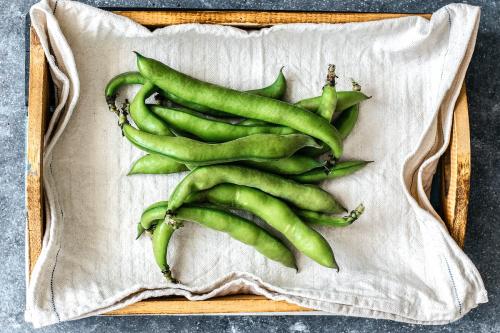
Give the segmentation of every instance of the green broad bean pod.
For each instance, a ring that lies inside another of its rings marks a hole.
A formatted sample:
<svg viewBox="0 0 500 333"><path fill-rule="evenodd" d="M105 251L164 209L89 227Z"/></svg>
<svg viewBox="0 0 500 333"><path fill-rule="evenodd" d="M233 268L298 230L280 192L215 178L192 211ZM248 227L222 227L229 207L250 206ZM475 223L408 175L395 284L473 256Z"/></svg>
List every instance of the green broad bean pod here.
<svg viewBox="0 0 500 333"><path fill-rule="evenodd" d="M138 72L124 72L112 78L108 83L105 88L105 96L110 97L116 95L118 90L125 85L136 84L143 84L148 81Z"/></svg>
<svg viewBox="0 0 500 333"><path fill-rule="evenodd" d="M168 201L158 201L148 206L144 211L145 212L152 209L159 207L168 206ZM147 229L149 229L148 227Z"/></svg>
<svg viewBox="0 0 500 333"><path fill-rule="evenodd" d="M136 125L139 129L148 133L167 136L168 135L172 136L172 133L166 124L153 113L151 111L146 104L145 101L157 88L150 82L146 82L136 94L130 106L130 115Z"/></svg>
<svg viewBox="0 0 500 333"><path fill-rule="evenodd" d="M300 210L295 211L298 216L305 222L310 225L318 225L332 227L344 227L350 225L360 217L364 211L365 207L361 204L346 216L333 216L329 214L325 214L317 212L312 211Z"/></svg>
<svg viewBox="0 0 500 333"><path fill-rule="evenodd" d="M286 79L283 73L283 67L281 67L277 77L273 83L268 86L258 89L249 90L246 92L250 93L270 98L275 99L282 99L285 93L286 93L287 85Z"/></svg>
<svg viewBox="0 0 500 333"><path fill-rule="evenodd" d="M124 135L128 140L139 148L149 153L155 153L167 156L179 162L196 165L205 165L244 160L273 160L290 157L298 150L305 147L318 147L318 145L311 137L301 134L278 135L276 134L257 134L222 143L210 144L183 137L160 136L140 131L136 129L129 124L125 123L122 127L122 131Z"/></svg>
<svg viewBox="0 0 500 333"><path fill-rule="evenodd" d="M261 120L285 126L307 134L320 140L330 147L335 157L339 159L342 154L342 141L338 132L329 122L315 114L288 103L266 97L238 91L201 81L179 72L156 60L144 57L137 53L137 65L140 72L158 87L188 101L238 116Z"/></svg>
<svg viewBox="0 0 500 333"><path fill-rule="evenodd" d="M317 159L307 156L299 155L297 154L290 157L273 161L242 161L237 163L252 167L265 171L278 174L287 175L296 175L300 174L305 173L313 169L323 167L326 163L326 161Z"/></svg>
<svg viewBox="0 0 500 333"><path fill-rule="evenodd" d="M136 239L139 239L141 236L146 230L142 225L140 222L138 224L137 222Z"/></svg>
<svg viewBox="0 0 500 333"><path fill-rule="evenodd" d="M143 212L139 223L144 230L150 230L154 229L158 222L165 220L166 215L167 211L168 201L159 201L147 207Z"/></svg>
<svg viewBox="0 0 500 333"><path fill-rule="evenodd" d="M339 114L352 106L360 103L370 98L370 97L359 91L337 91L337 102L335 112L337 114ZM318 109L321 102L321 96L315 96L317 97L307 98L295 103L295 105L302 108L316 113Z"/></svg>
<svg viewBox="0 0 500 333"><path fill-rule="evenodd" d="M221 184L208 190L200 192L194 193L188 201L200 202L208 201L214 204L245 210L259 217L289 240L300 252L309 257L321 265L330 268L338 269L333 252L327 241L317 232L308 226L281 200L259 190L250 187L230 184Z"/></svg>
<svg viewBox="0 0 500 333"><path fill-rule="evenodd" d="M192 171L179 183L170 197L168 206L169 212L174 213L178 208L182 206L189 196L193 193L209 189L223 183L227 183L245 186L255 188L286 201L301 209L321 212L336 213L345 212L346 210L331 194L316 186L301 184L274 174L264 172L249 168L233 165L213 165L197 168Z"/></svg>
<svg viewBox="0 0 500 333"><path fill-rule="evenodd" d="M134 162L128 174L128 175L145 174L167 174L180 172L189 170L184 164L180 163L173 159L169 157L163 155L157 154L148 154L143 156Z"/></svg>
<svg viewBox="0 0 500 333"><path fill-rule="evenodd" d="M118 75L112 78L108 83L105 88L105 93L106 101L110 110L114 112L116 108L115 103L118 90L125 85L134 84L143 84L148 81L138 72L126 72Z"/></svg>
<svg viewBox="0 0 500 333"><path fill-rule="evenodd" d="M156 263L167 280L173 283L177 282L173 277L169 266L167 262L167 255L168 245L170 241L171 237L175 230L173 226L163 220L159 220L153 232L152 241L153 248L153 252Z"/></svg>
<svg viewBox="0 0 500 333"><path fill-rule="evenodd" d="M333 118L335 111L337 103L337 93L335 85L335 65L329 65L328 69L327 80L327 84L323 87L320 104L319 104L317 112L320 116L324 118L328 121L331 122Z"/></svg>
<svg viewBox="0 0 500 333"><path fill-rule="evenodd" d="M338 130L343 140L347 138L347 137L353 130L358 119L359 113L359 104L355 104L357 105L352 106L344 111L338 118L334 120L333 124Z"/></svg>
<svg viewBox="0 0 500 333"><path fill-rule="evenodd" d="M287 83L286 85L286 80L283 74L283 68L281 68L277 78L275 80L271 85L259 89L249 90L246 92L253 94L267 97L275 99L281 99L286 91ZM165 96L173 102L180 105L184 106L190 109L215 116L231 116L224 112L219 111L196 103L191 102L167 91L165 91Z"/></svg>
<svg viewBox="0 0 500 333"><path fill-rule="evenodd" d="M347 161L337 162L334 167L329 170L324 168L320 168L309 171L302 174L291 176L291 178L298 182L303 183L318 183L325 180L329 180L338 178L346 176L351 174L364 168L368 164L373 162L371 161Z"/></svg>
<svg viewBox="0 0 500 333"><path fill-rule="evenodd" d="M162 91L162 95L163 95L170 101L178 105L182 106L191 110L197 111L214 117L218 117L223 118L230 117L233 115L223 112L195 103L189 101L170 93L167 91Z"/></svg>
<svg viewBox="0 0 500 333"><path fill-rule="evenodd" d="M317 168L325 167L326 161L320 161L310 157L298 155L294 155L290 157L276 160L262 161L250 161L248 160L235 162L238 164L253 167L257 169L277 174L288 175L300 175ZM128 175L139 174L166 174L190 170L195 168L196 166L182 164L173 159L163 155L152 153L139 158L133 165Z"/></svg>
<svg viewBox="0 0 500 333"><path fill-rule="evenodd" d="M280 263L287 267L296 269L295 259L293 253L277 238L273 236L268 232L254 223L239 216L223 210L212 207L199 206L193 205L188 205L180 208L176 213L174 220L182 222L194 222L210 229L226 233L231 237L239 241L252 247L266 257L272 260ZM150 228L154 224L160 222L164 219L167 212L167 206L160 204L155 207L149 209L144 212L141 218L141 226L145 225Z"/></svg>
<svg viewBox="0 0 500 333"><path fill-rule="evenodd" d="M111 111L115 111L116 107L115 104L117 91L125 85L136 84L144 85L149 81L138 72L125 72L113 77L108 83L105 88L105 95L107 104ZM258 89L249 90L248 92L251 93L277 99L281 99L286 91L286 80L281 69L275 81L271 85ZM170 98L172 102L188 107L193 110L197 110L205 114L210 114L216 116L221 116L225 117L231 115L193 103L186 101L166 92L160 92L168 98Z"/></svg>
<svg viewBox="0 0 500 333"><path fill-rule="evenodd" d="M150 108L153 113L167 124L174 130L178 130L192 134L201 139L207 142L224 142L255 134L263 133L282 134L289 134L297 132L287 127L277 126L243 126L200 117L182 110L152 105Z"/></svg>

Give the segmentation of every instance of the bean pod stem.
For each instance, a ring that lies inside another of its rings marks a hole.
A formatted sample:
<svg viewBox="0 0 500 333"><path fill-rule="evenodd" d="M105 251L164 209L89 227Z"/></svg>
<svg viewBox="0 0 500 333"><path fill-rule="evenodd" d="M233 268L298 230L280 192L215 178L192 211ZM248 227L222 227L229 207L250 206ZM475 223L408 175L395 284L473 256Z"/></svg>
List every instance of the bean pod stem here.
<svg viewBox="0 0 500 333"><path fill-rule="evenodd" d="M336 79L335 70L335 65L330 64L328 68L327 79L327 84L323 88L321 99L320 103L318 107L317 113L324 118L329 122L331 122L336 109L337 101L337 93L335 85L335 77Z"/></svg>
<svg viewBox="0 0 500 333"><path fill-rule="evenodd" d="M351 224L357 220L361 216L364 211L365 207L361 204L347 215L342 217L338 216L333 216L329 214L325 214L317 212L311 211L300 210L296 210L297 215L301 217L304 221L310 225L318 225L332 227L345 227Z"/></svg>

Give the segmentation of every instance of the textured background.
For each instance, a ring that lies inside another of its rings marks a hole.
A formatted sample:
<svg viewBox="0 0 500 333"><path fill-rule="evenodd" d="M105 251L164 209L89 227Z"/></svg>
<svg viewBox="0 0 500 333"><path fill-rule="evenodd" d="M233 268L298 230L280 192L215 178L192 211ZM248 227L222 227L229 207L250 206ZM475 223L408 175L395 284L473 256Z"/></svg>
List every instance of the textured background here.
<svg viewBox="0 0 500 333"><path fill-rule="evenodd" d="M490 302L481 306L459 321L446 326L426 327L379 320L326 316L279 316L143 317L104 317L92 318L61 324L40 330L40 332L157 332L164 331L187 332L332 332L500 332L500 246L497 242L500 235L499 223L496 211L500 201L500 176L496 175L500 167L500 151L498 147L500 131L500 101L498 95L500 76L498 61L500 57L500 1L465 1L482 7L481 24L475 53L466 80L469 97L473 167L468 229L465 250L481 272L489 294ZM24 176L26 111L24 83L25 79L25 16L29 8L35 1L25 0L12 1L0 0L0 140L0 219L4 225L4 231L0 233L0 289L0 332L29 332L33 329L23 321L25 287L24 266L24 229L25 225ZM349 0L227 1L193 0L181 1L165 1L89 0L84 2L95 6L108 7L192 8L209 9L248 9L383 12L406 12L411 13L432 12L450 1L365 1Z"/></svg>

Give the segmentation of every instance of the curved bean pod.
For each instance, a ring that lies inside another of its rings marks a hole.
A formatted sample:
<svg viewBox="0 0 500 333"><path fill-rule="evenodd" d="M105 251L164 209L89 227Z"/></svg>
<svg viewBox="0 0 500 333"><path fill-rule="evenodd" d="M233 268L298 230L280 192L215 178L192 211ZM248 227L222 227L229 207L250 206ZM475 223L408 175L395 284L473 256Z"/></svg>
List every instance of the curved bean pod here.
<svg viewBox="0 0 500 333"><path fill-rule="evenodd" d="M107 104L111 111L114 111L117 91L124 85L133 84L144 84L147 80L138 72L126 72L118 75L112 78L108 83L105 88L105 95Z"/></svg>
<svg viewBox="0 0 500 333"><path fill-rule="evenodd" d="M122 86L132 84L143 84L147 81L139 72L135 72L131 71L132 72L125 72L117 75L110 80L107 84L105 88L105 96L110 97L116 95L117 92Z"/></svg>
<svg viewBox="0 0 500 333"><path fill-rule="evenodd" d="M250 187L228 184L222 184L205 191L194 193L188 201L207 201L216 204L245 210L259 217L272 227L284 235L298 250L318 263L326 267L338 269L332 250L327 241L317 232L306 225L283 201L261 191Z"/></svg>
<svg viewBox="0 0 500 333"><path fill-rule="evenodd" d="M321 101L321 96L314 96L316 97L311 97L300 100L293 105L295 105L306 110L313 112L317 112L319 105ZM339 95L343 92L341 91L337 93Z"/></svg>
<svg viewBox="0 0 500 333"><path fill-rule="evenodd" d="M142 225L140 222L138 223L137 224L136 239L139 239L141 236L146 230Z"/></svg>
<svg viewBox="0 0 500 333"><path fill-rule="evenodd" d="M176 283L177 281L173 279L171 271L169 266L167 262L167 255L168 245L172 235L175 230L173 226L163 220L159 220L153 233L152 239L153 251L155 260L163 275L171 282Z"/></svg>
<svg viewBox="0 0 500 333"><path fill-rule="evenodd" d="M167 214L166 208L168 205L168 201L160 201L153 204L145 209L142 214L139 224L141 225L143 229L148 230L152 230L159 221L164 221Z"/></svg>
<svg viewBox="0 0 500 333"><path fill-rule="evenodd" d="M296 181L302 183L318 183L322 181L327 180L334 179L349 175L361 169L373 161L342 161L344 162L339 162L331 169L329 171L324 168L315 169L299 175L291 176Z"/></svg>
<svg viewBox="0 0 500 333"><path fill-rule="evenodd" d="M290 157L276 160L262 161L239 161L238 164L249 166L265 171L278 174L287 175L295 175L299 176L307 172L324 166L327 161L320 161L307 156L298 155L294 155ZM190 170L194 169L197 166L184 165L166 156L154 153L150 153L135 161L128 175L137 174L166 174Z"/></svg>
<svg viewBox="0 0 500 333"><path fill-rule="evenodd" d="M145 101L157 88L150 82L146 82L137 93L134 98L130 106L130 113L131 117L138 128L143 131L153 134L160 135L168 135L173 136L167 125L153 113L152 113L148 107L145 103Z"/></svg>
<svg viewBox="0 0 500 333"><path fill-rule="evenodd" d="M197 223L211 229L223 232L235 239L254 248L266 257L282 264L287 267L296 268L295 259L292 252L278 239L265 230L254 223L239 216L223 210L212 207L198 206L189 205L181 207L176 213L174 219L180 221L187 221ZM160 205L144 212L140 222L150 226L155 222L163 220L167 212L167 205Z"/></svg>
<svg viewBox="0 0 500 333"><path fill-rule="evenodd" d="M110 110L115 108L116 93L122 86L132 84L140 84L144 85L147 81L139 72L124 72L112 78L105 87L105 92L106 100L110 109ZM272 98L279 99L283 96L286 90L286 80L282 72L282 67L277 77L271 85L258 89L250 90L247 92ZM214 111L215 115L221 115L226 116L228 115L193 103L186 102L188 103L187 107L191 106L192 110L200 109L200 111ZM176 96L173 96L172 102L175 102ZM182 105L182 100L178 100L178 104Z"/></svg>
<svg viewBox="0 0 500 333"><path fill-rule="evenodd" d="M128 175L143 174L167 174L190 170L185 165L166 156L157 154L148 154L143 156L134 162L128 174Z"/></svg>
<svg viewBox="0 0 500 333"><path fill-rule="evenodd" d="M338 132L329 122L314 114L294 105L265 97L238 91L201 81L179 72L156 60L144 57L137 53L137 66L142 75L147 78L160 88L186 100L228 113L239 116L261 120L289 127L314 137L326 143L330 148L337 159L342 155L342 141Z"/></svg>
<svg viewBox="0 0 500 333"><path fill-rule="evenodd" d="M311 225L319 225L333 227L344 227L350 225L360 217L364 211L365 207L361 204L347 215L342 217L338 216L334 216L320 213L312 211L298 210L296 211L297 215L303 219L307 223Z"/></svg>
<svg viewBox="0 0 500 333"><path fill-rule="evenodd" d="M197 168L190 172L177 186L169 199L168 208L170 212L175 212L186 200L192 193L209 189L214 187L219 184L227 183L251 187L255 188L291 203L298 208L303 209L322 212L335 213L345 212L347 210L339 204L331 194L316 186L300 184L288 179L273 174L267 173L250 168L232 165L214 165Z"/></svg>
<svg viewBox="0 0 500 333"><path fill-rule="evenodd" d="M145 208L145 211L144 209L143 214L147 211L153 209L154 209L158 207L168 206L168 201L159 201L152 204ZM149 227L148 227L145 229L149 229Z"/></svg>
<svg viewBox="0 0 500 333"><path fill-rule="evenodd" d="M176 109L163 107L154 105L151 109L153 113L165 122L174 130L178 130L190 133L203 140L209 142L224 142L259 133L286 134L296 133L297 132L287 127L277 126L242 126L210 119L199 117L193 114Z"/></svg>
<svg viewBox="0 0 500 333"><path fill-rule="evenodd" d="M347 109L352 106L360 103L370 98L370 97L359 91L337 91L337 103L335 113L339 113ZM302 108L313 112L317 112L319 106L321 101L321 96L304 99L294 104Z"/></svg>
<svg viewBox="0 0 500 333"><path fill-rule="evenodd" d="M289 157L298 150L306 146L317 147L318 145L312 138L302 134L279 135L275 134L257 134L222 143L212 144L206 143L183 137L175 137L155 135L140 131L136 129L129 124L124 124L122 128L123 134L128 140L141 149L147 152L152 152L170 157L179 162L197 165L204 165L242 160L271 160Z"/></svg>
<svg viewBox="0 0 500 333"><path fill-rule="evenodd" d="M333 124L338 130L342 139L345 139L352 131L357 121L359 113L359 104L356 104L343 112L338 118L334 120Z"/></svg>
<svg viewBox="0 0 500 333"><path fill-rule="evenodd" d="M259 89L249 90L247 92L258 95L275 99L281 99L285 93L287 88L287 84L286 79L283 73L283 67L281 67L277 77L273 83L268 86Z"/></svg>
<svg viewBox="0 0 500 333"><path fill-rule="evenodd" d="M362 203L347 215L343 216L334 215L330 214L298 209L293 210L300 219L309 226L320 226L336 228L341 227L345 227L353 223L361 216L365 209ZM236 211L242 214L248 214L247 211L240 209L236 209L229 207L205 202L196 203L197 206L212 208L232 213ZM189 201L201 200L201 197L196 194L189 198Z"/></svg>
<svg viewBox="0 0 500 333"><path fill-rule="evenodd" d="M293 155L291 157L273 161L242 161L238 163L246 165L262 170L278 174L287 175L298 175L309 171L318 168L323 167L326 163L326 161L321 161L314 158L308 156L298 155Z"/></svg>
<svg viewBox="0 0 500 333"><path fill-rule="evenodd" d="M284 94L286 90L286 80L282 72L282 68L281 68L277 78L272 84L266 87L247 91L249 93L267 97L275 99L280 99ZM199 104L191 102L167 91L166 90L165 94L168 99L175 103L186 107L190 109L215 116L231 116L231 115Z"/></svg>

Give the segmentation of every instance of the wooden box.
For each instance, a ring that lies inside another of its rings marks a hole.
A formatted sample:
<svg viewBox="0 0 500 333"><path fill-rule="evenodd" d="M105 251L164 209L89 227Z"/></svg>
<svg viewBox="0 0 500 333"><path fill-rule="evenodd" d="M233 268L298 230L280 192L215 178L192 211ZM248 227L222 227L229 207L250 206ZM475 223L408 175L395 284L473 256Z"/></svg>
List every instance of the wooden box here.
<svg viewBox="0 0 500 333"><path fill-rule="evenodd" d="M26 185L28 226L29 268L30 275L41 250L44 226L42 175L43 138L46 127L45 120L49 102L49 81L48 66L40 43L33 29L30 29L29 88L28 137L27 161L29 166ZM276 24L289 23L340 23L369 21L408 16L408 14L382 13L338 13L316 12L274 12L252 11L115 11L116 14L125 16L145 26L156 28L174 24L191 23L220 24L255 29ZM459 245L463 247L467 217L470 173L470 141L467 100L464 86L455 107L451 142L447 152L441 161L442 171L441 197L444 219L451 235ZM281 312L298 312L311 310L281 301L273 301L257 295L233 295L202 301L190 301L181 297L159 298L141 301L125 308L107 313L111 315L147 314L197 314L220 313ZM419 14L420 17L430 18L429 14Z"/></svg>

